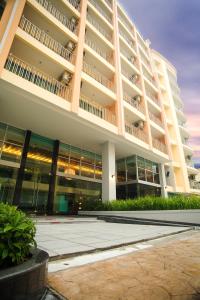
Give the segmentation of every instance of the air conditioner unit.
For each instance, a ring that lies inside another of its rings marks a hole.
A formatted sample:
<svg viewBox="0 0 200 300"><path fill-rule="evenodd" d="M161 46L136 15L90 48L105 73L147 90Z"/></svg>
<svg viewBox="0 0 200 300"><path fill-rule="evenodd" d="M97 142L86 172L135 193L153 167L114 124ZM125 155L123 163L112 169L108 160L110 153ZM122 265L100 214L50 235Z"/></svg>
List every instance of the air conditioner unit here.
<svg viewBox="0 0 200 300"><path fill-rule="evenodd" d="M74 42L70 40L69 40L67 44L66 45L66 49L70 51L71 53L75 48L76 46Z"/></svg>
<svg viewBox="0 0 200 300"><path fill-rule="evenodd" d="M77 19L74 17L73 16L70 20L71 24L76 25L77 23Z"/></svg>
<svg viewBox="0 0 200 300"><path fill-rule="evenodd" d="M137 95L133 97L133 101L139 103L141 102L141 96L139 95Z"/></svg>
<svg viewBox="0 0 200 300"><path fill-rule="evenodd" d="M135 56L131 56L129 59L131 63L135 63L136 59L136 57Z"/></svg>
<svg viewBox="0 0 200 300"><path fill-rule="evenodd" d="M190 161L192 157L189 155L187 155L186 158L186 160Z"/></svg>
<svg viewBox="0 0 200 300"><path fill-rule="evenodd" d="M77 23L77 19L74 17L73 16L70 20L71 25L71 29L74 31L76 27Z"/></svg>
<svg viewBox="0 0 200 300"><path fill-rule="evenodd" d="M140 120L134 123L134 125L135 127L141 129L141 131L144 127L144 121Z"/></svg>
<svg viewBox="0 0 200 300"><path fill-rule="evenodd" d="M61 77L61 81L63 84L68 85L72 77L72 74L66 71L64 71Z"/></svg>
<svg viewBox="0 0 200 300"><path fill-rule="evenodd" d="M132 75L130 78L130 82L131 80L134 84L135 83L139 80L139 76L136 74Z"/></svg>

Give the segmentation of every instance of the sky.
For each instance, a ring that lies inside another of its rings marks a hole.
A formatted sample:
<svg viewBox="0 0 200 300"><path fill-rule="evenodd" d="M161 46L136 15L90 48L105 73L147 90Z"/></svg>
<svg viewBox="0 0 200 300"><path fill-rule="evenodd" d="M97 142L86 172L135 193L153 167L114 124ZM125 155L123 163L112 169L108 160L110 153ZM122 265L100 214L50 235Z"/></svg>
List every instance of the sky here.
<svg viewBox="0 0 200 300"><path fill-rule="evenodd" d="M184 111L187 117L187 126L191 135L190 140L190 144L194 150L194 161L200 163L200 0L119 0L119 1L135 24L145 39L150 39L151 43L151 47L163 54L175 67L178 73L178 82L181 89L181 94L184 105Z"/></svg>

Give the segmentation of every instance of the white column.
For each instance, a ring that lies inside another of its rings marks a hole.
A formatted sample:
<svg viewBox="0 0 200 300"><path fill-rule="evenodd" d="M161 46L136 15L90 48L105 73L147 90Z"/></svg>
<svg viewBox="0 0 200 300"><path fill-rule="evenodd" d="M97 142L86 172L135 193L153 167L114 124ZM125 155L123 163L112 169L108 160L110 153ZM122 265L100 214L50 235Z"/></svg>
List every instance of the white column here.
<svg viewBox="0 0 200 300"><path fill-rule="evenodd" d="M115 159L115 146L114 144L110 142L106 142L102 147L102 196L102 200L105 201L111 201L116 199L116 183L115 164L116 164Z"/></svg>
<svg viewBox="0 0 200 300"><path fill-rule="evenodd" d="M164 164L159 164L159 173L161 188L161 196L166 198L168 197L167 188L166 178Z"/></svg>

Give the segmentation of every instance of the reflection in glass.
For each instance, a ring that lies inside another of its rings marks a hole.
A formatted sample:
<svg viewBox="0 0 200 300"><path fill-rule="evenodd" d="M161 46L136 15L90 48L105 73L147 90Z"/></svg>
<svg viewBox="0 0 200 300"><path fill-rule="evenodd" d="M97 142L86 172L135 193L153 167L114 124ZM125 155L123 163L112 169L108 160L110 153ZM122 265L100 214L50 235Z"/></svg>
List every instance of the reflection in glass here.
<svg viewBox="0 0 200 300"><path fill-rule="evenodd" d="M16 128L11 126L0 123L0 159L19 163L21 159L21 156L24 142L25 138L25 131Z"/></svg>
<svg viewBox="0 0 200 300"><path fill-rule="evenodd" d="M54 212L57 213L69 214L73 214L77 213L77 211L81 209L81 206L84 200L99 200L101 197L101 183L98 183L90 181L76 179L61 177L63 176L57 176L56 193L56 195L54 203Z"/></svg>
<svg viewBox="0 0 200 300"><path fill-rule="evenodd" d="M16 181L18 170L17 168L10 167L8 166L0 165L0 202L8 203L12 204L14 193Z"/></svg>
<svg viewBox="0 0 200 300"><path fill-rule="evenodd" d="M25 173L22 188L20 207L33 211L38 212L45 212L47 204L50 178L51 166L52 158L51 158L53 150L53 141L32 133L30 143L25 169Z"/></svg>

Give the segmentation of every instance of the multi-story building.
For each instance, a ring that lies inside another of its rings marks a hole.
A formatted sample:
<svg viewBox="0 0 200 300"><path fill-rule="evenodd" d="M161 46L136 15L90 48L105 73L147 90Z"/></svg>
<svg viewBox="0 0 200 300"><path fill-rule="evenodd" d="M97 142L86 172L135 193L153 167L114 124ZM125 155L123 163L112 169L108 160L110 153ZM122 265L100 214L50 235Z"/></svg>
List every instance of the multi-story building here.
<svg viewBox="0 0 200 300"><path fill-rule="evenodd" d="M43 212L75 212L85 199L112 200L118 198L130 198L142 195L151 194L167 196L168 193L186 193L195 192L190 188L188 176L195 174L195 169L187 164L192 154L192 150L185 142L189 135L184 125L185 119L176 79L176 71L166 59L150 48L150 44L144 39L118 2L109 0L7 0L2 10L0 25L0 201L9 201L27 210Z"/></svg>

